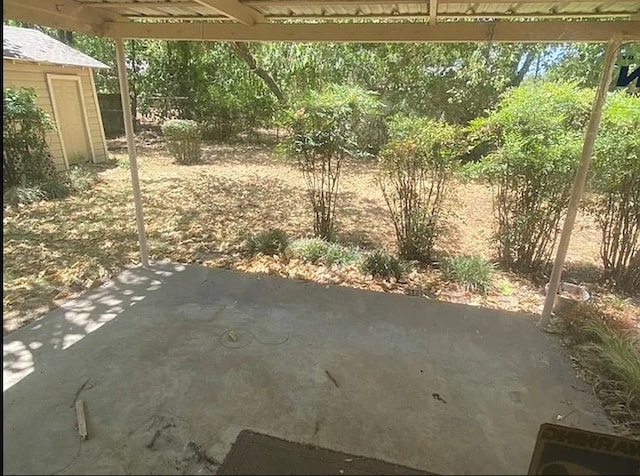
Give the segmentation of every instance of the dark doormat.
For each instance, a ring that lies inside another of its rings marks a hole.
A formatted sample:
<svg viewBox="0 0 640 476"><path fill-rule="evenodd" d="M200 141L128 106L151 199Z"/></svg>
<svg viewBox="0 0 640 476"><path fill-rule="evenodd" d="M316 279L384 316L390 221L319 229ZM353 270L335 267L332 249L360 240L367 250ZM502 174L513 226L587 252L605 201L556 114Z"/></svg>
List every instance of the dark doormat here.
<svg viewBox="0 0 640 476"><path fill-rule="evenodd" d="M352 455L323 448L293 442L243 429L239 435L218 471L218 475L374 475L432 475L433 473L410 468L378 460Z"/></svg>
<svg viewBox="0 0 640 476"><path fill-rule="evenodd" d="M584 430L560 425L544 423L540 426L537 439L528 474L533 475L550 475L554 474L573 475L598 474L640 475L640 442L629 438Z"/></svg>

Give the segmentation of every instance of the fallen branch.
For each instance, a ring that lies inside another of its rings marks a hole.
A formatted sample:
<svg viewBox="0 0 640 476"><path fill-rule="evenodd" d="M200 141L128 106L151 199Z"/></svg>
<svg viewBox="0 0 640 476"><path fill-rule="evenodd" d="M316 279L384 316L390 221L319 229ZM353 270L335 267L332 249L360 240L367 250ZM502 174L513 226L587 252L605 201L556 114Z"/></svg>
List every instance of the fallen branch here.
<svg viewBox="0 0 640 476"><path fill-rule="evenodd" d="M78 400L75 405L77 422L77 428L80 436L82 440L87 440L88 436L86 420L84 408L84 404L83 400Z"/></svg>

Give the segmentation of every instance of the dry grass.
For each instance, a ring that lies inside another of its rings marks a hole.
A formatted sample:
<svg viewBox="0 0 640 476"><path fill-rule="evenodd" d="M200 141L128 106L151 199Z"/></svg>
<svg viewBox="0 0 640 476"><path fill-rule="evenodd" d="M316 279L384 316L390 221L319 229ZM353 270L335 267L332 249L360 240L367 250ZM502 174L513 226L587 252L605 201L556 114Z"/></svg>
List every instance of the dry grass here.
<svg viewBox="0 0 640 476"><path fill-rule="evenodd" d="M229 267L252 272L264 272L331 283L392 292L413 294L416 289L430 297L496 308L538 313L542 302L541 285L500 270L495 273L490 291L485 295L474 294L444 279L438 270L417 268L405 282L395 283L366 277L355 268L326 267L262 256L248 258L242 251L243 242L249 234L280 227L294 237L311 236L312 228L302 177L288 165L272 160L270 148L259 145L214 145L205 147L203 164L177 167L168 157L160 144L148 141L139 148L141 179L150 254L153 259L167 258L179 262ZM79 292L97 285L107 277L138 260L138 249L129 173L127 167L114 167L101 173L99 182L91 191L63 200L3 209L3 317L5 334ZM338 223L338 240L365 248L381 247L394 250L394 235L383 198L374 181L375 165L351 162L346 165L341 183ZM448 218L447 234L440 243L440 251L459 254L476 254L489 259L493 256L490 241L492 230L491 195L488 187L478 184L458 185L449 207L453 211ZM597 230L587 218L580 217L569 254L569 274L588 280L599 273ZM622 320L640 315L640 307L636 301L622 304L620 315ZM121 162L126 162L124 150L116 150L112 155Z"/></svg>
<svg viewBox="0 0 640 476"><path fill-rule="evenodd" d="M577 369L584 379L591 383L603 407L616 427L617 433L640 440L640 335L636 329L629 329L612 314L610 309L605 308L602 304L592 303L579 306L570 311L561 322L565 342L568 346Z"/></svg>

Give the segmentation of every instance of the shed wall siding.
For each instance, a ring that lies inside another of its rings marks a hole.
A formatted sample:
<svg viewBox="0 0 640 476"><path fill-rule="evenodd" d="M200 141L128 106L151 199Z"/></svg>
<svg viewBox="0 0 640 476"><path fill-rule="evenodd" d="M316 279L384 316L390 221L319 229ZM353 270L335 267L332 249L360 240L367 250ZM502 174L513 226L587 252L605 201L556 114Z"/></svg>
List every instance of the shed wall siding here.
<svg viewBox="0 0 640 476"><path fill-rule="evenodd" d="M81 77L82 92L85 104L90 138L95 155L96 162L105 161L108 157L108 152L105 148L99 118L99 107L96 103L91 82L90 74L94 74L91 69L71 66L49 65L3 60L3 88L10 87L26 87L33 88L37 95L37 104L54 119L53 107L47 83L47 74L68 75ZM57 131L51 131L47 138L56 167L62 171L65 167L64 156Z"/></svg>

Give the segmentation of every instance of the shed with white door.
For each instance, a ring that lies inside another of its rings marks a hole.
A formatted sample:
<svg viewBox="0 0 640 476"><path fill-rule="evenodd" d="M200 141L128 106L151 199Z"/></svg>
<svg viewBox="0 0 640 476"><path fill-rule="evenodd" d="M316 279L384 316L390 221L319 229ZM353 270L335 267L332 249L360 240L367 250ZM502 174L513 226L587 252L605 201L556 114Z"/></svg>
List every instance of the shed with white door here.
<svg viewBox="0 0 640 476"><path fill-rule="evenodd" d="M60 170L68 169L70 165L88 162L97 163L107 160L108 154L94 79L93 70L109 67L95 59L35 29L22 28L4 25L3 30L3 88L33 88L37 96L37 104L48 113L55 124L55 129L49 133L47 138L56 168Z"/></svg>

